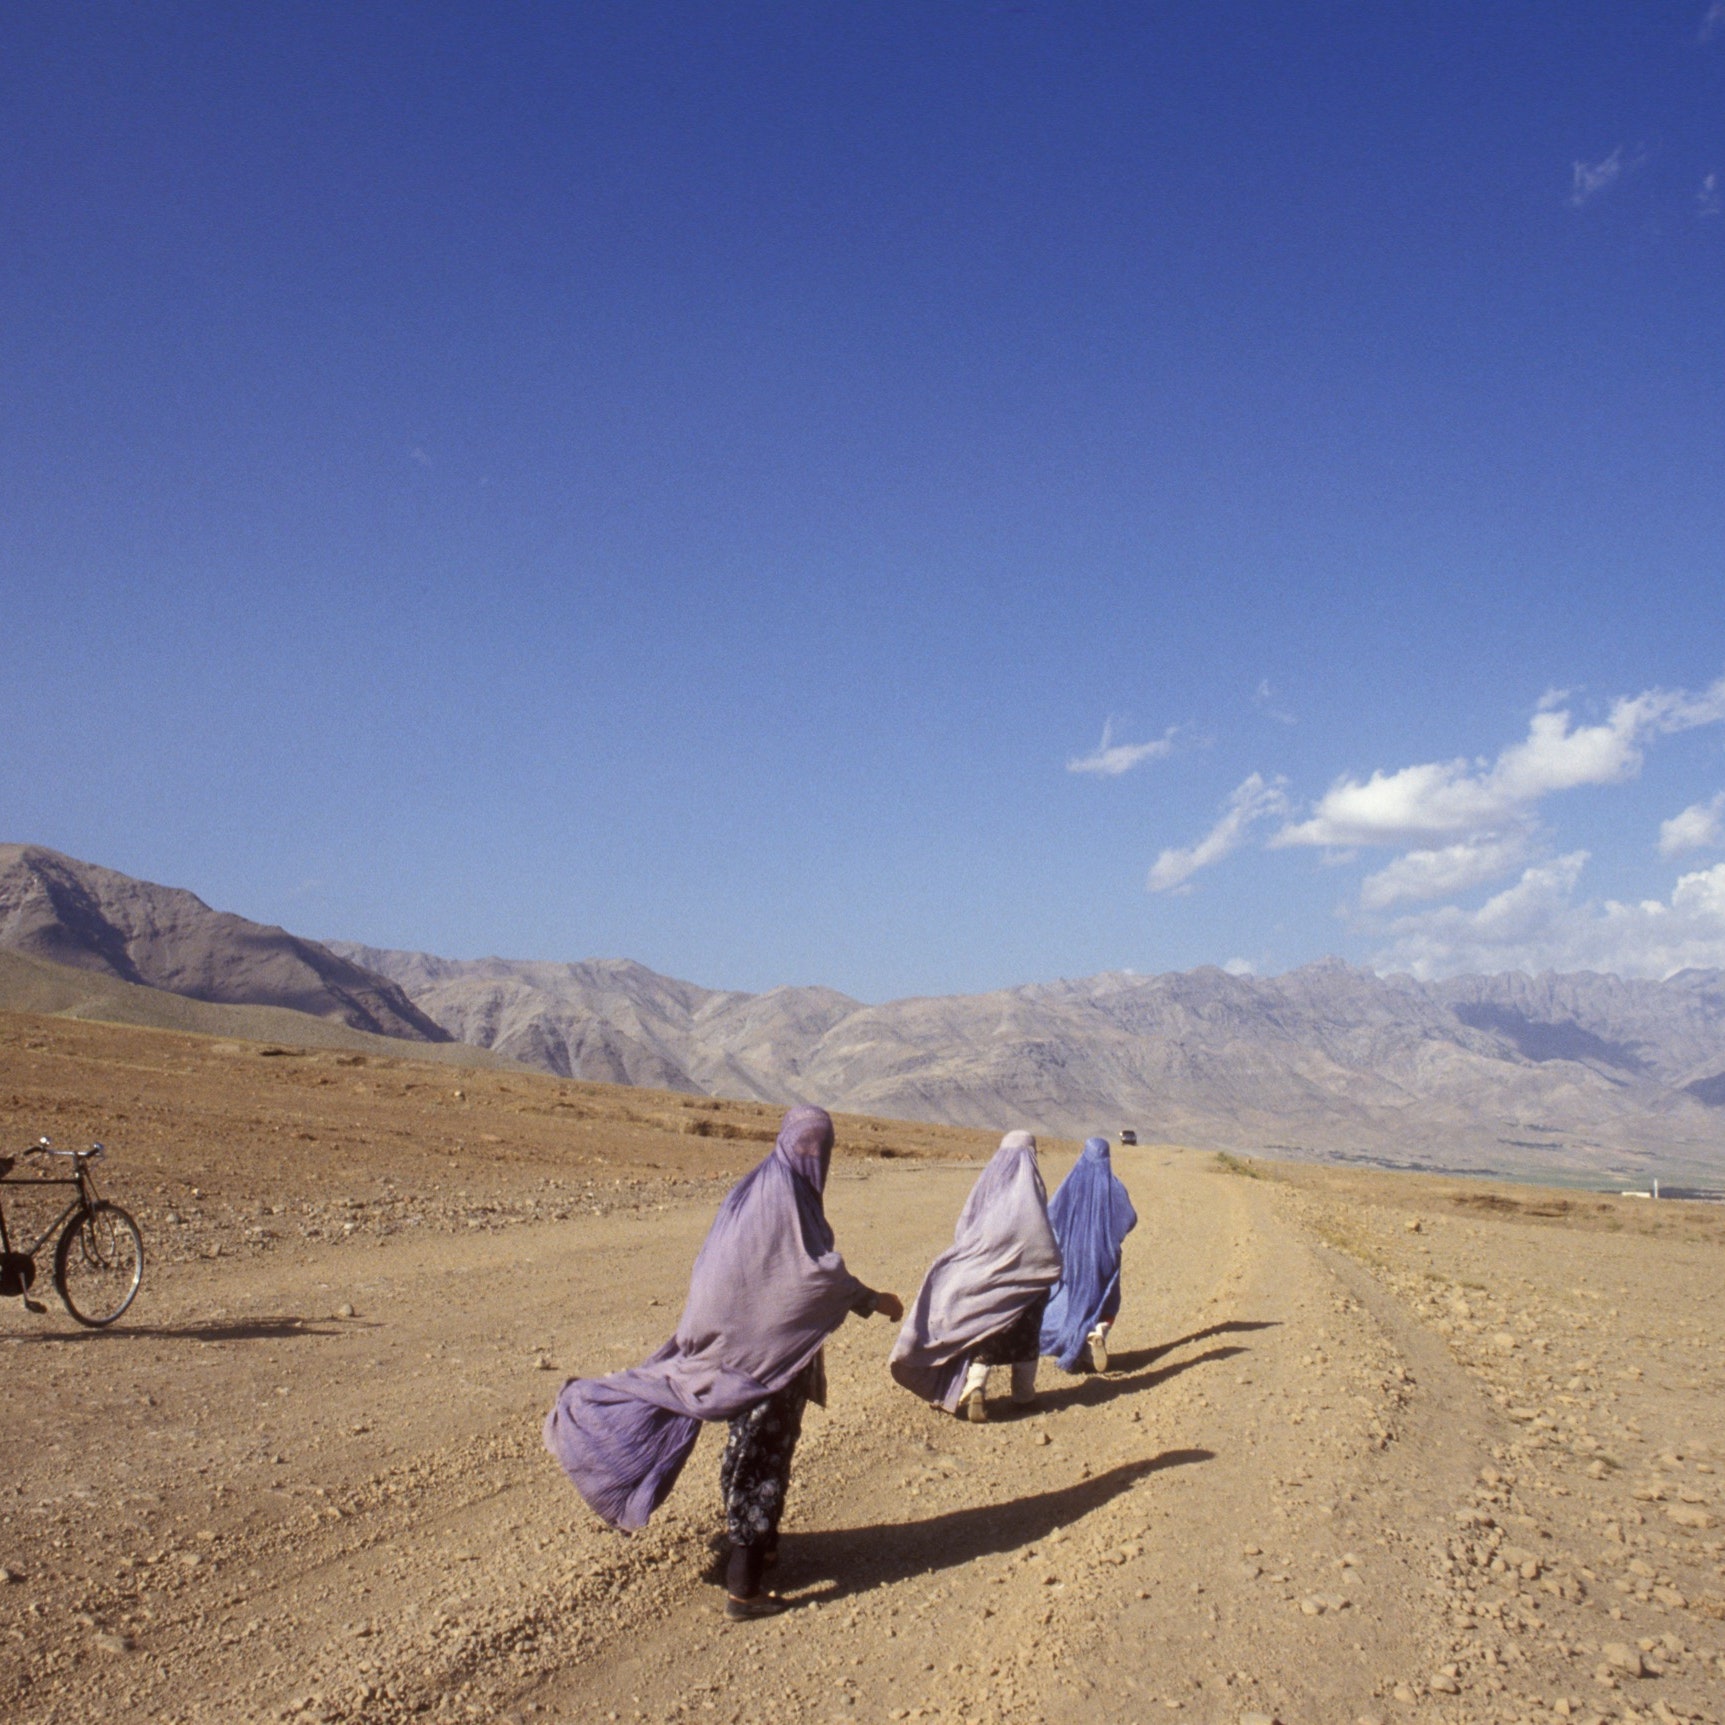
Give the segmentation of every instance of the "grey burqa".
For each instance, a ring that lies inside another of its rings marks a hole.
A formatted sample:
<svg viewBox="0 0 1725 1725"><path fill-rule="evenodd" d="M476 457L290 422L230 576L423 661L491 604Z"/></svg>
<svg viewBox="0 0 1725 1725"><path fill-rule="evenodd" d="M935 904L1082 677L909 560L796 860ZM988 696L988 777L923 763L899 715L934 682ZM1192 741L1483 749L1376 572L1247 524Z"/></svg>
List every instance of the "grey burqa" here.
<svg viewBox="0 0 1725 1725"><path fill-rule="evenodd" d="M1004 1329L1059 1279L1062 1259L1047 1214L1047 1196L1036 1161L1035 1138L1026 1131L1008 1133L975 1184L958 1219L954 1241L931 1265L894 1346L889 1367L897 1382L924 1399L956 1412L969 1359L984 1340Z"/></svg>

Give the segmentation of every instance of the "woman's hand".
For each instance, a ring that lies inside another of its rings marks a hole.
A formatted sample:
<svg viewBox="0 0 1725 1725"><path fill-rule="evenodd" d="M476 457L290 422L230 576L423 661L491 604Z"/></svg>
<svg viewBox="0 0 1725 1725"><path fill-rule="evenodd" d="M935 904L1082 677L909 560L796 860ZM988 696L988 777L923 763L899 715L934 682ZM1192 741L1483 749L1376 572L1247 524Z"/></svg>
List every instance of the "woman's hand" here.
<svg viewBox="0 0 1725 1725"><path fill-rule="evenodd" d="M896 1294L885 1291L877 1291L875 1298L875 1314L883 1316L894 1322L902 1321L904 1314L903 1302Z"/></svg>

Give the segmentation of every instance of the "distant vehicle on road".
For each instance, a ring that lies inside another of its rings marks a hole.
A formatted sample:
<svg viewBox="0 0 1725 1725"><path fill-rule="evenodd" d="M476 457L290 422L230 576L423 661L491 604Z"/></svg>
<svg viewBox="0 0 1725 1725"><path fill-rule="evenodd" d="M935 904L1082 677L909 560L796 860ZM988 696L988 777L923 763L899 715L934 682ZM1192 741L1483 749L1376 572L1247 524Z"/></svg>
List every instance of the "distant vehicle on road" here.
<svg viewBox="0 0 1725 1725"><path fill-rule="evenodd" d="M1120 1129L1119 1140L1122 1145L1136 1145L1138 1141L1136 1132L1132 1129Z"/></svg>

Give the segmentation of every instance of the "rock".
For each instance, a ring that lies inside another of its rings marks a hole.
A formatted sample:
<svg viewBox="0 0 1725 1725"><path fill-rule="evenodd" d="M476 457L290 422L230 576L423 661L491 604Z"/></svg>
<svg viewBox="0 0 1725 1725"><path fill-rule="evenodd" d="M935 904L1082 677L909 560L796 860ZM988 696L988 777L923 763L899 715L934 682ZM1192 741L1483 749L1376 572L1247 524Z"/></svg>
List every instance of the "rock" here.
<svg viewBox="0 0 1725 1725"><path fill-rule="evenodd" d="M24 1579L23 1573L9 1566L0 1565L0 1584L20 1584Z"/></svg>
<svg viewBox="0 0 1725 1725"><path fill-rule="evenodd" d="M1643 1656L1639 1649L1623 1642L1612 1642L1604 1645L1601 1650L1604 1663L1611 1671L1638 1677L1643 1675Z"/></svg>
<svg viewBox="0 0 1725 1725"><path fill-rule="evenodd" d="M1409 1218L1404 1221L1404 1230L1409 1233L1417 1234L1422 1232L1422 1224L1418 1218Z"/></svg>
<svg viewBox="0 0 1725 1725"><path fill-rule="evenodd" d="M94 1641L96 1647L103 1651L111 1654L122 1655L132 1651L134 1644L130 1636L118 1633L105 1631L95 1634Z"/></svg>
<svg viewBox="0 0 1725 1725"><path fill-rule="evenodd" d="M1676 1610L1686 1609L1688 1604L1686 1596L1676 1588L1668 1586L1658 1586L1653 1589L1654 1598L1669 1609Z"/></svg>
<svg viewBox="0 0 1725 1725"><path fill-rule="evenodd" d="M1429 1686L1433 1692L1448 1695L1456 1695L1460 1693L1460 1684L1457 1676L1444 1672L1439 1672L1430 1679Z"/></svg>
<svg viewBox="0 0 1725 1725"><path fill-rule="evenodd" d="M1512 1333L1506 1331L1495 1334L1492 1339L1494 1347L1501 1352L1512 1352L1519 1346L1518 1338Z"/></svg>
<svg viewBox="0 0 1725 1725"><path fill-rule="evenodd" d="M1326 1602L1315 1595L1309 1595L1299 1600L1299 1609L1304 1615L1314 1617L1324 1614L1327 1608Z"/></svg>
<svg viewBox="0 0 1725 1725"><path fill-rule="evenodd" d="M345 1303L337 1307L335 1317L342 1319L353 1319L355 1315L355 1309L351 1304Z"/></svg>
<svg viewBox="0 0 1725 1725"><path fill-rule="evenodd" d="M1679 1526L1694 1529L1710 1529L1714 1524L1714 1518L1709 1512L1697 1506L1680 1503L1669 1505L1666 1510L1667 1519Z"/></svg>
<svg viewBox="0 0 1725 1725"><path fill-rule="evenodd" d="M1240 1719L1240 1725L1280 1725L1273 1715L1257 1711L1251 1711L1241 1714Z"/></svg>

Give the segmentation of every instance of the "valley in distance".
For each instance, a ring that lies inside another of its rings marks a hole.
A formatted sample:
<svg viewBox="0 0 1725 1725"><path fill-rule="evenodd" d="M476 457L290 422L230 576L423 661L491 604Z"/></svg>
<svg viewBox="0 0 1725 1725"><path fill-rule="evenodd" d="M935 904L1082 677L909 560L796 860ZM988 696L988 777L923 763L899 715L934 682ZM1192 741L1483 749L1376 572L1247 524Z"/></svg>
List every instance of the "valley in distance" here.
<svg viewBox="0 0 1725 1725"><path fill-rule="evenodd" d="M1725 1668L1725 1379L1719 1359L1725 1208L1564 1188L1301 1163L1167 1134L1114 1156L1139 1209L1108 1377L1068 1377L1044 1361L1037 1409L974 1427L913 1401L885 1373L890 1326L850 1321L829 1346L830 1407L808 1411L775 1584L796 1607L771 1623L727 1625L711 1575L721 1434L707 1433L652 1528L630 1539L603 1530L540 1446L539 1426L560 1382L639 1361L674 1328L693 1258L723 1191L770 1146L778 1102L570 1079L452 1039L380 1035L353 1020L408 1006L447 1032L416 989L348 956L341 971L281 930L247 934L321 1011L192 996L150 985L169 949L111 939L121 909L92 891L73 905L105 961L70 965L0 944L0 1146L108 1144L97 1179L144 1227L146 1280L132 1312L107 1333L1 1302L0 1716L10 1721L693 1721L1223 1722L1717 1720ZM843 1112L827 1207L848 1260L870 1282L912 1294L1011 1110L949 1125ZM7 1221L35 1233L53 1212L8 1183ZM1044 1123L1043 1166L1052 1190L1078 1148ZM1706 1067L1706 1011L1689 1007L1695 1069ZM176 972L233 992L234 967ZM734 1010L693 1000L695 1027ZM28 921L0 896L0 933Z"/></svg>

